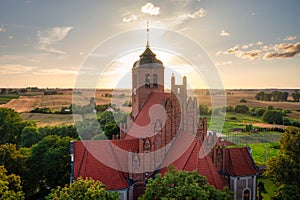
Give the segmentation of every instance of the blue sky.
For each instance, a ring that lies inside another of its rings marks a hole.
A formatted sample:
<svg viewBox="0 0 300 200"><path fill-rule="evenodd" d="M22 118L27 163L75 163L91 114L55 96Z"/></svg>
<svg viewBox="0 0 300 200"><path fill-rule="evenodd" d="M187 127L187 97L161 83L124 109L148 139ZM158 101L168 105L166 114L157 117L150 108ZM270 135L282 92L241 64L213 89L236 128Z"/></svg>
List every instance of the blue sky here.
<svg viewBox="0 0 300 200"><path fill-rule="evenodd" d="M300 28L299 15L300 1L296 0L277 1L265 0L204 0L198 1L186 0L140 1L124 0L120 1L72 0L0 0L0 87L25 87L29 86L48 87L73 87L81 67L95 47L112 36L131 30L145 28L147 19L150 21L150 45L156 43L151 40L151 27L156 28L173 30L190 38L200 44L214 62L222 80L225 88L300 88L299 76L300 72ZM117 59L111 66L111 70L121 74L130 73L133 61L140 55L140 50ZM180 71L187 63L158 51L157 56L166 64L187 76L198 87L196 78L192 79L193 73ZM112 77L109 81L107 80L98 87L113 87L116 80ZM116 43L107 49L107 53L121 47Z"/></svg>

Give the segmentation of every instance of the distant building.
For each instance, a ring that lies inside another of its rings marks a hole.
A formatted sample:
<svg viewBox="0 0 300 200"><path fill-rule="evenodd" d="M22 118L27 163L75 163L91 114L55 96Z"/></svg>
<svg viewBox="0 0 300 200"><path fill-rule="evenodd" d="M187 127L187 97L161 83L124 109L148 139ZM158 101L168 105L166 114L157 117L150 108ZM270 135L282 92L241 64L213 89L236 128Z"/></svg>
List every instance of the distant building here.
<svg viewBox="0 0 300 200"><path fill-rule="evenodd" d="M166 93L164 89L164 67L162 62L158 60L147 43L145 51L140 55L140 59L133 64L132 73L132 116L128 118L127 123L120 124L120 138L112 140L90 140L78 141L71 143L72 165L72 175L71 180L81 177L90 177L101 182L106 185L108 190L121 192L120 199L136 199L144 192L147 179L159 173L165 174L168 165L172 165L179 170L196 171L207 178L208 183L220 190L227 186L235 193L232 199L255 199L255 192L257 170L249 152L247 148L224 148L227 143L218 141L216 134L207 131L206 119L200 118L197 122L198 107L196 98L187 97L187 80L184 76L181 84L175 84L175 77L171 76L171 93ZM204 154L200 156L201 149L204 149Z"/></svg>

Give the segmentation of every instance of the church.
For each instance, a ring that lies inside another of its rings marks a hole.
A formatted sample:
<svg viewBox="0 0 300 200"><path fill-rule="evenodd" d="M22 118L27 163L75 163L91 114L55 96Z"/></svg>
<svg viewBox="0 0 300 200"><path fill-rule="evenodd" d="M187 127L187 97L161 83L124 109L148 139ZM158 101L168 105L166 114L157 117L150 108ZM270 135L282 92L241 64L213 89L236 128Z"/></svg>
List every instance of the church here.
<svg viewBox="0 0 300 200"><path fill-rule="evenodd" d="M111 140L84 140L71 142L71 182L79 177L90 177L105 184L108 190L120 192L120 199L129 200L136 199L144 193L148 178L154 178L158 173L165 174L169 165L179 170L196 171L201 175L205 176L209 184L218 189L223 189L226 185L234 193L232 199L237 200L254 200L256 196L256 180L258 172L248 147L233 148L225 148L233 144L225 140L221 140L214 133L207 131L207 119L199 117L197 101L195 97L189 97L187 89L187 77L182 78L181 84L177 84L174 75L172 75L170 92L166 92L164 85L164 67L163 62L157 59L147 42L146 48L132 67L132 112L126 123L120 123L120 134Z"/></svg>

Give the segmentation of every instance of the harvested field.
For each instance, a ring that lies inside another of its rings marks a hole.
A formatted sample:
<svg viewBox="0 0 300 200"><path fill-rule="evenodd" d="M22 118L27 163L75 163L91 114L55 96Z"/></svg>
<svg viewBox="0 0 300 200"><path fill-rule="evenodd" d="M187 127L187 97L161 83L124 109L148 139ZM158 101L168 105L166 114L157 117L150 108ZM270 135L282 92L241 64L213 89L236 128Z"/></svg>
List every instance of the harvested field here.
<svg viewBox="0 0 300 200"><path fill-rule="evenodd" d="M36 122L38 126L50 126L67 125L73 125L74 123L73 116L72 114L51 114L33 113L22 113L21 115L24 120L31 120ZM80 119L80 116L79 115L75 115L74 117L79 117Z"/></svg>

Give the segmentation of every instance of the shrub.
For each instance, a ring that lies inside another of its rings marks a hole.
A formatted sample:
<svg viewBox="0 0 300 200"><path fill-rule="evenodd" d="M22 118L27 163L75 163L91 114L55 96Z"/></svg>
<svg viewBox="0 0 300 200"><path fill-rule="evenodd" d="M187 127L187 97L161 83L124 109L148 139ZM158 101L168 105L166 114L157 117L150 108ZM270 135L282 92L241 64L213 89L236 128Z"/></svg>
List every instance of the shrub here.
<svg viewBox="0 0 300 200"><path fill-rule="evenodd" d="M236 105L235 108L235 112L238 113L247 113L249 111L249 107L245 105Z"/></svg>
<svg viewBox="0 0 300 200"><path fill-rule="evenodd" d="M271 124L275 123L276 124L283 124L283 113L281 111L275 110L268 110L263 116L263 121L264 121Z"/></svg>
<svg viewBox="0 0 300 200"><path fill-rule="evenodd" d="M239 101L242 103L247 103L247 100L244 98L243 98Z"/></svg>

